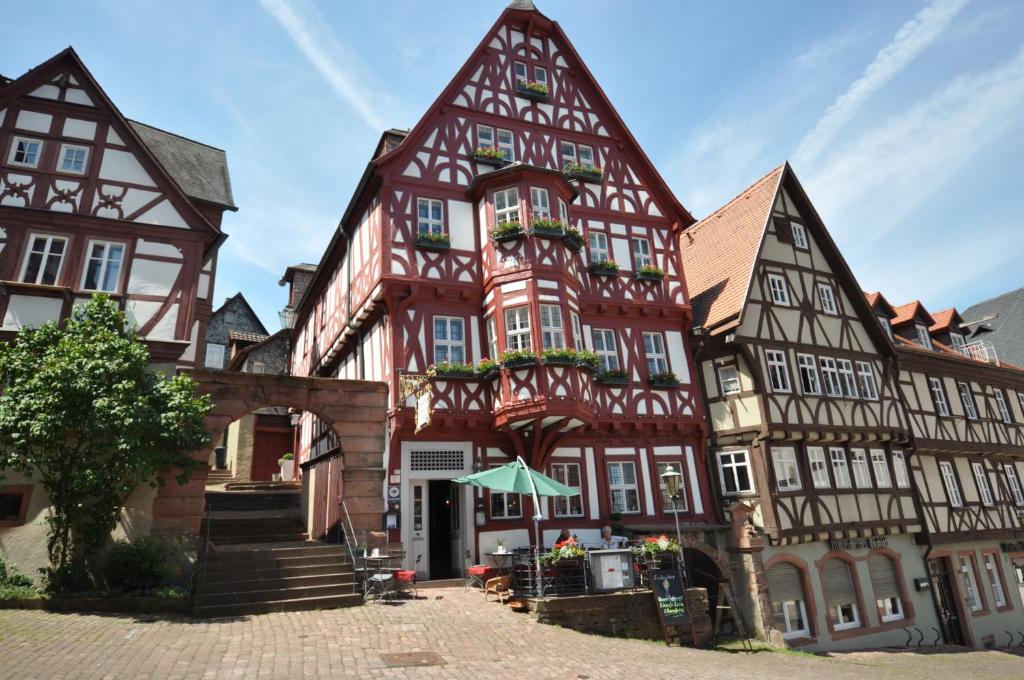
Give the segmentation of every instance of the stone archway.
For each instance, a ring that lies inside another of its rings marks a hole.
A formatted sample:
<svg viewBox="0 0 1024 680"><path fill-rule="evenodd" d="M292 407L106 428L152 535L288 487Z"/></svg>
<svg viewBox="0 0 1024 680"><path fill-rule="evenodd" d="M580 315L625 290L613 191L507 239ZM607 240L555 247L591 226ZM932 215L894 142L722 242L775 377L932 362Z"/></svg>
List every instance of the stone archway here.
<svg viewBox="0 0 1024 680"><path fill-rule="evenodd" d="M211 434L211 443L204 449L194 453L192 457L205 464L222 434L233 421L258 409L273 406L283 406L313 413L332 428L338 436L342 458L342 479L344 497L355 529L381 529L385 507L383 488L385 474L384 459L387 400L387 385L382 382L361 381L245 373L194 370L185 372L198 382L198 391L211 396L215 408L206 416L205 423ZM198 535L205 503L205 487L209 468L203 464L187 484L179 485L173 479L173 474L165 475L166 482L159 490L153 506L153 532L165 534Z"/></svg>

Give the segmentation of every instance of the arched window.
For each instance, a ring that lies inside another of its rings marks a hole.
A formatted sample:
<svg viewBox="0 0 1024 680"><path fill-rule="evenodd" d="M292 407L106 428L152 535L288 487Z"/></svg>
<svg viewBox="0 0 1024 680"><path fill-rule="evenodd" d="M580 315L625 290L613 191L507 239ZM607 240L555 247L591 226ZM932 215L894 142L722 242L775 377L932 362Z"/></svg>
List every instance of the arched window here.
<svg viewBox="0 0 1024 680"><path fill-rule="evenodd" d="M767 573L769 592L776 624L783 632L783 639L810 637L810 629L807 615L801 570L789 563L783 562L771 567Z"/></svg>
<svg viewBox="0 0 1024 680"><path fill-rule="evenodd" d="M828 604L833 629L837 631L856 628L861 625L852 573L848 563L835 558L831 558L825 562L822 571L825 598Z"/></svg>
<svg viewBox="0 0 1024 680"><path fill-rule="evenodd" d="M872 554L868 560L871 582L882 622L888 622L901 619L905 616L895 569L892 561L888 556L880 554Z"/></svg>

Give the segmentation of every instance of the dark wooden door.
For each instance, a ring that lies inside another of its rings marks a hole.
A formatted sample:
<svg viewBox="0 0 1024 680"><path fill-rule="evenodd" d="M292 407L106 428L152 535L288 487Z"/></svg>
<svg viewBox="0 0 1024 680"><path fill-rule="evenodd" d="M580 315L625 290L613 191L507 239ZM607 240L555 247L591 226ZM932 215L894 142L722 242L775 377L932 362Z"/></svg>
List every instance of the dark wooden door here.
<svg viewBox="0 0 1024 680"><path fill-rule="evenodd" d="M293 431L287 420L287 416L280 416L257 414L254 429L252 472L252 481L268 481L272 479L272 475L280 471L280 466L278 462L282 455L292 451L293 443Z"/></svg>
<svg viewBox="0 0 1024 680"><path fill-rule="evenodd" d="M952 586L948 559L944 558L931 558L928 562L929 570L943 636L947 644L958 645L964 645L964 635L955 593Z"/></svg>

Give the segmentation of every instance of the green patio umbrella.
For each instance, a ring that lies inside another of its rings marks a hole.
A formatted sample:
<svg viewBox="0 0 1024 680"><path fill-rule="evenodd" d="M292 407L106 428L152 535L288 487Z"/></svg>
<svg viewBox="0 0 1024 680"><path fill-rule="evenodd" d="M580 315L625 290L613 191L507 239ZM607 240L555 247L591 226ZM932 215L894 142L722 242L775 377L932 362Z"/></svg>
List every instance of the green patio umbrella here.
<svg viewBox="0 0 1024 680"><path fill-rule="evenodd" d="M539 496L576 496L581 494L580 490L569 487L549 477L530 468L521 457L517 457L516 461L491 469L454 479L455 483L498 491L530 494L534 502L534 519L537 550L537 573L540 584L540 595L543 595L543 581L541 577L540 550L542 546L539 527L539 521L543 518Z"/></svg>

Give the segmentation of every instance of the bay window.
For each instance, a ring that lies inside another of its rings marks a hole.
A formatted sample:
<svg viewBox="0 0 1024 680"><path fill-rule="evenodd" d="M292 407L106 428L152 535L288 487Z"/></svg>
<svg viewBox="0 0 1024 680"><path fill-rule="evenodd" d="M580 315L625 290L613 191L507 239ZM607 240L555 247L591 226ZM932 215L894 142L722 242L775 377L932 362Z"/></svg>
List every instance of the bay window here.
<svg viewBox="0 0 1024 680"><path fill-rule="evenodd" d="M527 306L521 306L504 310L506 341L506 351L524 351L532 349L532 342L529 315Z"/></svg>

